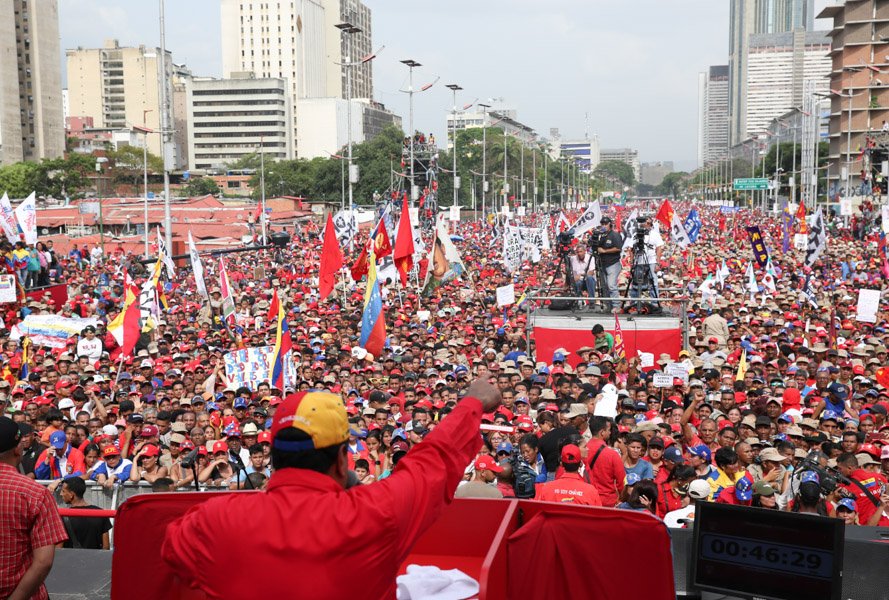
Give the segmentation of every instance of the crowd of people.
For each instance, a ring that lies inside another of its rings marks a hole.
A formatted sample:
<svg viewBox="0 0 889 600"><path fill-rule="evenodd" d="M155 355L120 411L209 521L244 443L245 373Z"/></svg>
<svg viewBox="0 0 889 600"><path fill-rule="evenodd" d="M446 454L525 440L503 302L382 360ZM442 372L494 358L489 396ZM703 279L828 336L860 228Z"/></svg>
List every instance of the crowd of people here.
<svg viewBox="0 0 889 600"><path fill-rule="evenodd" d="M517 295L550 282L554 260L550 254L510 275L503 267L496 231L486 219L454 224L467 275L430 290L383 281L387 338L384 351L375 356L359 346L364 284L342 279L329 299L318 301L320 234L317 223L299 226L286 250L255 250L224 257L237 308L227 323L215 260L205 262L208 299L199 294L192 273L181 267L166 289L167 309L142 335L132 354L125 357L107 328L124 303L124 276L131 268L137 286L146 275L131 256L53 256L54 275L68 285L68 303L55 307L47 297L4 307L0 409L20 430L18 473L45 483L69 505L82 505L84 482L109 488L141 481L157 490L191 489L201 484L230 489L264 489L273 478L271 423L280 404L295 391L324 390L340 397L348 415L348 466L362 486L392 477L400 460L445 420L475 378L494 382L503 400L497 409L482 416L482 445L455 491L457 496L514 497L646 511L676 528L692 523L696 504L712 502L818 514L854 525L889 525L889 414L889 326L879 313L875 323L856 319L857 289L882 287L884 261L874 223L860 241L836 218L826 248L814 266L803 266L804 250L782 251L780 217L744 209L726 217L718 207L697 206L704 226L696 243L682 250L665 235L652 258L657 285L688 298L689 344L676 356L661 356L653 367L642 367L638 356L616 356L613 335L601 329L590 336L590 345L541 356L524 335L531 304L497 308L494 288L514 282ZM276 316L269 311L274 290L285 306L296 376L292 386L277 390L267 381L240 384L227 379L223 356L237 349L275 345ZM42 313L99 318L63 348L28 347L15 327L25 315ZM613 249L623 247L620 222L634 209L654 214L658 207L606 207L606 289L624 289L629 256L615 262ZM745 270L751 250L742 225L758 223L770 251L776 291L764 287L751 295ZM685 364L689 377L676 377L671 388L654 387L654 377L669 363ZM715 295L701 301L700 284L725 263L729 273ZM82 547L103 547L107 541L105 523L93 526ZM617 416L597 415L597 404L617 395ZM551 215L531 215L518 220L551 228ZM583 279L577 285L593 294L595 285ZM351 247L357 256L366 232ZM9 593L0 572L0 597Z"/></svg>

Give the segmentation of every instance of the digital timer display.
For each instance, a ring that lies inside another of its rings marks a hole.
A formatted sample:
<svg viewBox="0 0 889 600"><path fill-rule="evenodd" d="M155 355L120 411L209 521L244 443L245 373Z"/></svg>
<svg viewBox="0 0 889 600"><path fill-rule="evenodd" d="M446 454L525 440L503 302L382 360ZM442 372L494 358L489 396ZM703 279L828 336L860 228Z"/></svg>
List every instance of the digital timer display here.
<svg viewBox="0 0 889 600"><path fill-rule="evenodd" d="M695 518L695 541L693 582L697 588L743 596L786 600L818 598L840 599L844 525L842 520L761 509L706 503L697 507Z"/></svg>

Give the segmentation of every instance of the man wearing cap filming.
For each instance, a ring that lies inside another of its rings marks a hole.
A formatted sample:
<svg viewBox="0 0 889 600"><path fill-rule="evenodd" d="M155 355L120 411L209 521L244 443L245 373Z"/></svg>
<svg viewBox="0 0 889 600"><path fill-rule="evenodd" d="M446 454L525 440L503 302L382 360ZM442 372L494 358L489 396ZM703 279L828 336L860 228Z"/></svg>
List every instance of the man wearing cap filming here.
<svg viewBox="0 0 889 600"><path fill-rule="evenodd" d="M367 598L394 597L397 571L418 538L434 523L481 446L479 431L482 414L493 411L500 403L500 392L484 380L475 380L455 409L418 445L411 449L387 478L371 485L347 489L349 421L341 399L333 394L311 391L291 394L278 407L271 426L273 474L264 493L244 495L230 494L202 503L168 526L162 550L163 559L182 580L211 597L250 598L260 597ZM232 569L232 565L248 566L245 561L272 575L258 578L254 568ZM258 534L245 537L246 530Z"/></svg>

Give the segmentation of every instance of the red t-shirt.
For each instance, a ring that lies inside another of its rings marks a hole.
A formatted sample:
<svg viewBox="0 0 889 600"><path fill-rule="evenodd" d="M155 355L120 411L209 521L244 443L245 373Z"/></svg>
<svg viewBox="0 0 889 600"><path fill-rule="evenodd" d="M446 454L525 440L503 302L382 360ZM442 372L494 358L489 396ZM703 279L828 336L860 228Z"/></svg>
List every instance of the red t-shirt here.
<svg viewBox="0 0 889 600"><path fill-rule="evenodd" d="M537 487L535 499L541 501L568 503L591 506L602 506L602 501L596 487L585 482L579 474L566 472L560 477Z"/></svg>
<svg viewBox="0 0 889 600"><path fill-rule="evenodd" d="M867 488L875 498L879 501L882 494L886 488L887 484L887 480L882 474L869 472L863 469L857 469L851 474L851 478L859 482ZM855 500L858 508L859 522L864 526L878 508L867 496L862 489L854 484L841 486L855 496ZM889 522L886 516L882 516L877 526L886 526Z"/></svg>
<svg viewBox="0 0 889 600"><path fill-rule="evenodd" d="M735 486L731 486L723 489L716 499L716 503L727 504L742 506L751 506L753 500L745 501L740 501L735 494Z"/></svg>
<svg viewBox="0 0 889 600"><path fill-rule="evenodd" d="M682 503L683 497L674 491L669 483L664 482L657 482L658 491L657 510L657 514L662 520L668 512L682 508Z"/></svg>

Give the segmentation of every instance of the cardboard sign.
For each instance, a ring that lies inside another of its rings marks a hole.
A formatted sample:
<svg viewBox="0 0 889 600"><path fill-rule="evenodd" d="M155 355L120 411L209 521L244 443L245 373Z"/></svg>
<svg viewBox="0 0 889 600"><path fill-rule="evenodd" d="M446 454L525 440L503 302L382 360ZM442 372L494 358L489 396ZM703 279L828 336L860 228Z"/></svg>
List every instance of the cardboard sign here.
<svg viewBox="0 0 889 600"><path fill-rule="evenodd" d="M666 374L654 374L653 379L654 386L657 388L669 388L673 386L673 376Z"/></svg>

